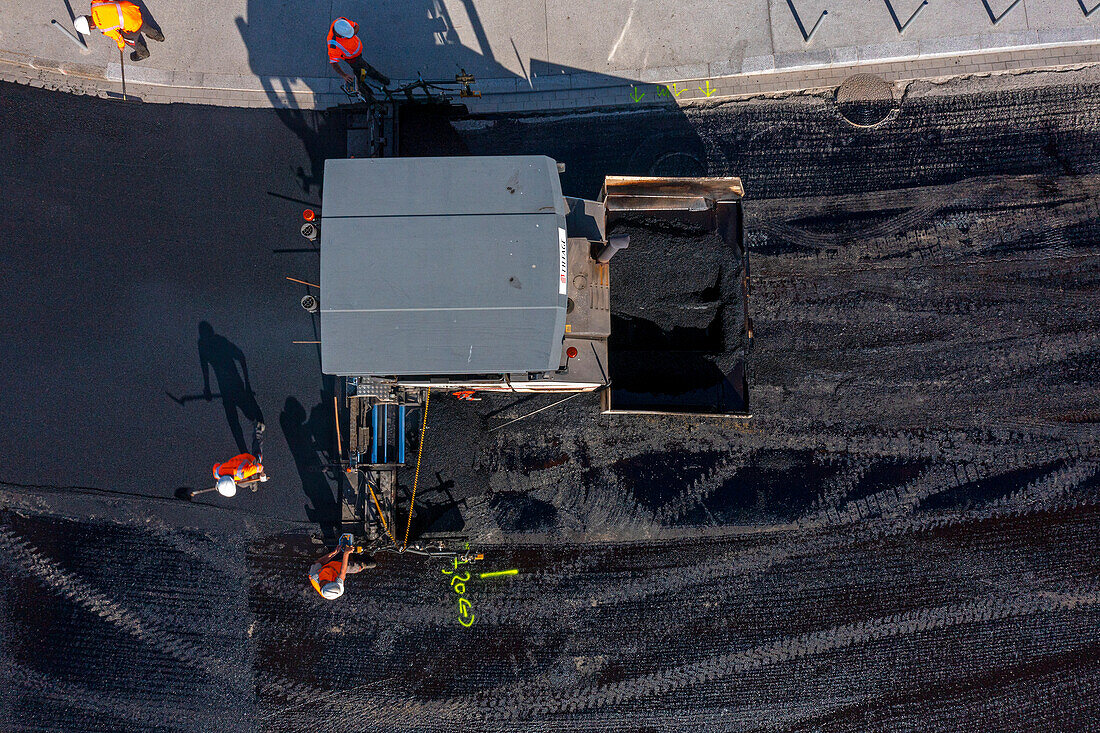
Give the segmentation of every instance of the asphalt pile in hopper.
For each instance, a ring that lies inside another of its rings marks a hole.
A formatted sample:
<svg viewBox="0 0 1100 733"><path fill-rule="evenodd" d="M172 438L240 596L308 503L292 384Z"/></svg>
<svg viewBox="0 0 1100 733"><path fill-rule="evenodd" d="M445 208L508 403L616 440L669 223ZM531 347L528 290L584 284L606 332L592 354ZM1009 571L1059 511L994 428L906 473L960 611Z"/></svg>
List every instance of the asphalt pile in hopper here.
<svg viewBox="0 0 1100 733"><path fill-rule="evenodd" d="M638 214L617 217L609 227L609 235L629 235L630 246L616 253L610 264L612 331L610 342L611 379L615 388L637 393L685 394L719 384L738 359L745 315L739 295L742 259L706 222Z"/></svg>

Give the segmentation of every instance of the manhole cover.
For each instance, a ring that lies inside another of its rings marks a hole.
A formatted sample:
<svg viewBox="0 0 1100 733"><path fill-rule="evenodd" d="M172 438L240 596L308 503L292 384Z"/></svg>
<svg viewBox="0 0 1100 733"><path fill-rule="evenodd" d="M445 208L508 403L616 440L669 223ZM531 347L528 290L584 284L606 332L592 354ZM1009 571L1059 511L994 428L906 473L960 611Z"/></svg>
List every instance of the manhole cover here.
<svg viewBox="0 0 1100 733"><path fill-rule="evenodd" d="M856 74L846 79L838 88L836 94L836 104L842 116L851 124L862 127L871 126L881 123L896 106L891 85L880 77L869 74Z"/></svg>
<svg viewBox="0 0 1100 733"><path fill-rule="evenodd" d="M655 176L683 177L706 176L706 167L694 154L683 152L666 152L658 157L651 165L648 171L648 175Z"/></svg>

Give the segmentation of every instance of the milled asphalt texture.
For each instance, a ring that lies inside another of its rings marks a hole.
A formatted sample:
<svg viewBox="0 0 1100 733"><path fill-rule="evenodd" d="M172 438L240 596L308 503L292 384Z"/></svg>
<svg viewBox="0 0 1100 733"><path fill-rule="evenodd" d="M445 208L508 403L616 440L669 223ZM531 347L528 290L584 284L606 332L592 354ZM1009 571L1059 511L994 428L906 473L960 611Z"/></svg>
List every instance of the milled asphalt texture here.
<svg viewBox="0 0 1100 733"><path fill-rule="evenodd" d="M698 109L447 121L422 114L405 128L404 154L542 152L565 162L564 191L594 197L604 173L741 175L746 182L746 232L753 274L752 420L600 416L591 394L501 428L555 398L491 397L472 405L433 395L414 528L463 530L487 557L462 583L476 622L460 626L457 591L443 563L380 555L377 570L351 578L344 598L328 603L306 586L305 568L323 549L315 511L333 499L317 466L331 449L325 392L311 340L311 324L285 274L309 280L317 260L297 233L300 200L317 204L318 160L342 153L339 120L174 105L152 109L3 86L4 177L9 243L4 280L4 464L0 478L0 728L7 730L641 731L1094 730L1100 720L1100 382L1100 157L1100 79L1088 71L910 87L884 123L871 129L850 126L827 93ZM266 423L272 480L257 493L188 504L171 497L176 486L201 484L211 461L236 449L222 404L169 399L202 392L198 326L205 320L219 337L212 352L243 355ZM134 191L139 171L149 178L143 200L123 203L122 237L88 219L100 189ZM612 284L672 327L686 315L624 266ZM687 304L718 317L731 294L721 287ZM145 140L141 162L114 163L132 139ZM480 580L478 572L512 568L518 575ZM116 150L99 156L88 146L102 137Z"/></svg>

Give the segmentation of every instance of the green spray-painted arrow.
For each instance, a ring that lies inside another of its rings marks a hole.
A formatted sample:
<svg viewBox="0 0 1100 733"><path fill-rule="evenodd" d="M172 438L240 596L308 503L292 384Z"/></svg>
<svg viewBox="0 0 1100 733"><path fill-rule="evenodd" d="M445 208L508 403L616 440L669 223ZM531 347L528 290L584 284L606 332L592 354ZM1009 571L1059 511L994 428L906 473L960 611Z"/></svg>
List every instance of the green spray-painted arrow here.
<svg viewBox="0 0 1100 733"><path fill-rule="evenodd" d="M632 86L632 92L630 96L633 101L637 103L645 96L645 93L642 93L639 95L637 88Z"/></svg>
<svg viewBox="0 0 1100 733"><path fill-rule="evenodd" d="M706 88L698 88L705 94L706 98L712 96L718 90L712 88L710 80L707 80L706 84Z"/></svg>

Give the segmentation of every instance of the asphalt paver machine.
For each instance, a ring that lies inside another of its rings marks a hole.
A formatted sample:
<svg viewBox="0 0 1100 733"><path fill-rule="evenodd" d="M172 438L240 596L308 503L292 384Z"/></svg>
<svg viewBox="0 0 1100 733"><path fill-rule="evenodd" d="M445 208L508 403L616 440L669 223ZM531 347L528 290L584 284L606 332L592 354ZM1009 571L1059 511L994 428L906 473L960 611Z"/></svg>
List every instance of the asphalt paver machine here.
<svg viewBox="0 0 1100 733"><path fill-rule="evenodd" d="M397 473L417 458L405 441L433 394L492 392L531 393L575 393L604 389L604 412L656 412L653 402L616 409L613 381L615 353L610 353L613 255L630 244L627 237L607 233L624 217L674 221L690 219L728 245L730 258L745 260L741 229L741 181L736 178L677 178L607 177L598 201L562 195L559 164L546 156L467 157L334 159L325 162L323 210L319 226L321 270L319 308L322 372L336 377L346 404L347 467L341 497L345 530L368 542L389 537L399 543L406 525L397 526ZM721 394L722 414L747 414L748 394L743 369L730 371L703 390ZM744 297L747 301L747 262L742 262ZM751 327L745 315L744 333L751 339ZM649 395L662 393L658 383Z"/></svg>

